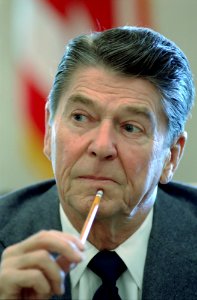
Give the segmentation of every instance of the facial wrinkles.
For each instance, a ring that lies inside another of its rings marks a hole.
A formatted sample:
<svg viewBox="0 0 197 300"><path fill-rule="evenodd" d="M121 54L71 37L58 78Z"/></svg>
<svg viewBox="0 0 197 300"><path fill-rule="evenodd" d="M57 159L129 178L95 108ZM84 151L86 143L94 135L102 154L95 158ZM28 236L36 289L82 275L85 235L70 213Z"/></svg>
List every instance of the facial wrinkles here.
<svg viewBox="0 0 197 300"><path fill-rule="evenodd" d="M159 179L161 174L164 162L165 154L165 149L163 149L164 142L164 138L160 135L158 131L156 131L153 139L149 142L153 145L148 149L152 151L146 153L142 160L138 158L138 159L140 163L137 162L135 170L135 175L137 176L140 174L144 174L145 178L141 177L142 181L143 188L141 196L139 194L139 201L136 205L135 207L137 207L143 203L145 197L149 197L151 196L151 192L150 191L154 190L157 185ZM127 178L129 179L130 169L129 171L128 165L125 169L127 174ZM131 181L128 181L128 187L131 186L134 188L133 183L135 184L135 180L134 183L131 179ZM132 195L131 195L130 199L132 207L132 203ZM152 201L152 198L149 200ZM130 188L127 189L130 190Z"/></svg>
<svg viewBox="0 0 197 300"><path fill-rule="evenodd" d="M150 127L152 134L157 126L157 120L154 112L154 108L151 110L145 101L142 100L140 104L139 101L122 97L123 99L118 98L119 99L110 99L102 102L103 98L99 95L101 99L100 101L97 99L91 99L89 95L87 96L82 93L75 93L69 96L64 108L63 115L66 115L67 110L72 108L72 106L82 105L95 115L102 113L102 119L110 119L112 120L117 117L125 120L129 118L138 120L138 117L142 118L147 121L146 124L146 129ZM111 93L109 97L111 98ZM100 115L99 118L100 120Z"/></svg>
<svg viewBox="0 0 197 300"><path fill-rule="evenodd" d="M120 160L118 159L114 162L115 161L109 162L101 162L97 159L92 159L87 156L86 153L88 145L85 141L83 144L83 136L80 143L80 141L77 142L81 145L74 154L74 159L69 161L69 165L67 166L68 162L66 161L61 162L59 166L62 174L61 177L62 186L67 189L63 191L64 196L69 189L73 178L74 178L80 175L94 175L113 178L123 189L126 183L125 175L122 170L124 170L120 163ZM63 140L61 140L61 135L63 139L63 135L58 134L59 139L59 143L65 144ZM62 129L61 122L56 126L56 130L59 130L58 127ZM115 176L111 171L115 168L116 170ZM65 186L65 179L68 182ZM72 143L76 140L72 139ZM72 150L76 147L72 146ZM66 153L66 148L65 151Z"/></svg>
<svg viewBox="0 0 197 300"><path fill-rule="evenodd" d="M115 160L109 161L105 161L107 160L100 161L99 159L95 158L92 159L85 155L87 148L92 141L90 138L89 142L84 144L84 147L80 149L81 151L77 153L76 162L76 168L75 168L75 164L72 165L72 175L75 176L75 170L77 175L79 167L80 165L80 170L82 169L83 171L83 166L86 166L86 175L90 175L97 174L97 176L112 177L119 184L123 186L125 186L126 182L128 182L126 177L124 176L127 175L123 171L125 168L124 162L121 158L122 156L121 151L121 147L120 142L116 142L115 146L117 150L117 157ZM111 174L113 169L117 170L116 171L116 176ZM111 129L108 130L113 130L113 122L114 121L110 120L111 125ZM87 132L88 136L91 133ZM138 172L139 170L140 172L140 166L139 168ZM105 119L104 123L107 120ZM81 175L85 175L85 174L81 174Z"/></svg>
<svg viewBox="0 0 197 300"><path fill-rule="evenodd" d="M135 190L135 182L131 181L128 181L127 187L126 191L127 191L124 196L124 200L125 204L128 200L128 208L129 208L133 209L129 212L128 221L132 218L134 214L136 214L139 209L142 213L142 211L147 209L150 205L154 203L156 196L157 184L160 177L158 170L162 171L162 166L163 158L158 158L158 156L159 152L158 152L153 148L150 158L145 160L144 165L140 165L139 169L136 174L139 172L139 174L145 171L146 177L142 179L142 189L140 193L140 194L133 196L130 192L131 190ZM139 199L138 200L135 204L135 199ZM146 201L143 200L146 199Z"/></svg>
<svg viewBox="0 0 197 300"><path fill-rule="evenodd" d="M76 158L80 159L80 157L83 153L85 149L81 148L81 150L78 154L78 157ZM122 161L121 163L121 158L120 160L121 164L123 165ZM138 168L141 169L142 165L141 167ZM77 161L78 161L78 160L77 159ZM73 165L74 167L74 164ZM144 167L145 167L145 166L144 165Z"/></svg>
<svg viewBox="0 0 197 300"><path fill-rule="evenodd" d="M154 101L145 93L134 88L130 87L121 87L113 85L102 83L94 86L94 85L89 86L84 80L84 84L79 82L74 88L75 92L78 92L87 95L88 97L96 100L102 104L104 98L105 100L106 98L105 105L110 104L112 100L112 102L118 101L120 103L130 104L134 103L139 104L139 100L141 105L144 104L145 106L149 106L151 110L155 113L156 113L156 109L154 105ZM92 97L90 96L93 95Z"/></svg>
<svg viewBox="0 0 197 300"><path fill-rule="evenodd" d="M158 98L159 96L158 92L152 84L144 79L140 79L130 78L115 74L107 71L101 68L89 68L85 69L79 69L73 76L68 89L71 96L74 93L81 93L88 97L98 101L101 105L103 101L105 105L111 102L119 101L123 103L128 101L131 104L142 105L146 106L156 115L161 113L161 118L163 113L161 105ZM142 81L148 89L142 88ZM65 94L62 98L65 99ZM89 81L94 78L91 82Z"/></svg>
<svg viewBox="0 0 197 300"><path fill-rule="evenodd" d="M67 160L66 162L67 156L65 155L61 156L61 160L59 161L58 162L58 157L59 155L58 150L59 148L66 153L66 149L64 143L64 135L62 131L63 127L62 123L62 119L60 115L56 114L52 127L51 150L52 156L51 154L51 159L54 172L57 173L57 170L59 170L60 177L61 183L61 187L65 186L64 185L64 179L69 178L71 167L72 169L72 165L70 165L66 168L64 167L68 165L68 164Z"/></svg>
<svg viewBox="0 0 197 300"><path fill-rule="evenodd" d="M84 76L83 79L80 79L73 88L73 92L81 93L82 95L86 96L102 105L102 101L105 106L105 112L108 106L111 111L110 105L112 104L115 108L114 103L117 102L117 106L124 104L133 105L137 107L145 107L155 116L159 115L161 119L159 120L155 118L155 126L161 126L159 121L162 119L164 119L162 108L160 107L160 103L158 100L158 94L154 87L148 82L144 80L147 85L147 82L152 90L151 98L149 93L143 90L137 85L133 87L129 83L123 86L117 79L112 81L108 80L110 84L106 83L107 80L103 80L99 78L99 80L95 82L91 83L91 86L87 84L86 76ZM132 78L127 79L132 82ZM135 83L135 78L133 80Z"/></svg>
<svg viewBox="0 0 197 300"><path fill-rule="evenodd" d="M139 89L128 87L127 88L128 84L123 87L119 81L120 80L111 80L110 76L109 80L102 80L102 78L98 78L98 80L91 82L91 85L87 84L89 81L89 76L84 76L77 79L70 90L69 94L76 92L78 92L88 96L90 98L97 101L103 107L105 111L107 108L110 113L112 107L115 110L119 107L114 104L117 99L117 103L128 103L134 105L143 105L153 112L156 117L158 114L158 98L154 101L155 94L153 92L153 98L149 98L151 97L143 91L140 91ZM144 165L140 164L135 171L138 173L142 172L142 170L147 168L151 169L153 166L153 162L151 159L151 154L153 160L157 159L155 154L157 154L155 142L159 144L158 137L159 137L158 132L154 132L156 133L152 136L152 145L155 150L153 148L150 156L144 157ZM70 172L75 169L75 164L76 167L86 148L85 144L77 153L77 157L73 162L69 169L65 170L65 179L67 175L66 172ZM121 155L118 155L118 160L123 170L127 169L124 164L124 159L121 158ZM97 169L94 164L94 170L89 170L93 172ZM159 126L156 124L156 128ZM127 181L128 179L128 173L127 175Z"/></svg>
<svg viewBox="0 0 197 300"><path fill-rule="evenodd" d="M97 133L101 135L102 135L102 129L103 130L107 128L105 127L101 128L98 128L98 130L101 130L99 133L94 131L91 134L88 130L87 135L87 140L85 136L85 138L84 147L82 147L80 153L76 154L78 155L76 165L76 169L74 164L73 168L73 177L74 175L79 173L79 168L80 170L80 175L97 175L97 177L107 177L111 178L115 181L120 185L124 185L126 180L125 175L122 170L124 170L123 169L120 164L120 155L118 147L118 143L115 137L115 143L113 147L115 147L117 152L117 156L115 159L109 160L105 158L101 159L96 155L97 156L92 156L87 153L87 150L91 144L92 143L96 142L95 140L97 136ZM113 123L110 119L109 121L103 120L104 124L105 122L110 123L109 127L111 127L106 130L112 131L114 130L113 127ZM86 174L83 174L83 173L85 169ZM116 172L112 172L115 168ZM111 141L109 141L109 143L114 143ZM99 125L102 126L103 124Z"/></svg>

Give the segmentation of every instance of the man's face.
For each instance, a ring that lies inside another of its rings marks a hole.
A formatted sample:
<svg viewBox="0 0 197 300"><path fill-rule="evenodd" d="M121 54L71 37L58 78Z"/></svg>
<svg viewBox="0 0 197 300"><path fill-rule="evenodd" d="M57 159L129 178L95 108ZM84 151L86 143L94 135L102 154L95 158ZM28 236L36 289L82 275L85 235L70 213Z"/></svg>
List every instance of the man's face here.
<svg viewBox="0 0 197 300"><path fill-rule="evenodd" d="M166 120L162 111L159 94L151 83L145 80L124 77L108 71L102 68L81 68L74 74L67 90L62 96L52 125L48 127L48 132L45 139L45 153L51 159L61 203L70 219L79 216L86 216L97 190L102 189L104 193L98 215L101 218L110 218L116 215L128 217L152 206L155 199L156 187L162 175L168 151L164 141L166 134Z"/></svg>

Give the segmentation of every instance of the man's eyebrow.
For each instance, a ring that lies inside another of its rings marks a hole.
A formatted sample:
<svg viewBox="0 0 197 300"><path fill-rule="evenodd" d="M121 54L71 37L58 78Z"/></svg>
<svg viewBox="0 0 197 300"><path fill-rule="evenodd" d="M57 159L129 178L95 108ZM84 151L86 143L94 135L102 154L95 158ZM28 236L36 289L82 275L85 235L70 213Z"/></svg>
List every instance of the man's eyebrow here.
<svg viewBox="0 0 197 300"><path fill-rule="evenodd" d="M154 126L156 122L154 115L147 107L143 106L135 106L127 105L123 104L123 105L120 104L119 108L119 112L126 113L133 115L137 115L141 116L149 121ZM64 111L65 112L68 107L77 104L82 104L91 108L97 109L98 111L99 106L95 101L81 94L73 94L67 99Z"/></svg>
<svg viewBox="0 0 197 300"><path fill-rule="evenodd" d="M142 116L142 117L146 119L153 124L155 124L156 119L155 121L154 113L151 112L147 107L143 106L140 107L136 106L130 106L127 105L120 108L120 109L124 114L125 112L129 114Z"/></svg>
<svg viewBox="0 0 197 300"><path fill-rule="evenodd" d="M65 109L69 106L72 105L77 104L81 104L85 105L89 107L96 108L98 107L97 103L96 103L91 99L83 95L79 94L74 94L72 95L68 98L66 102Z"/></svg>

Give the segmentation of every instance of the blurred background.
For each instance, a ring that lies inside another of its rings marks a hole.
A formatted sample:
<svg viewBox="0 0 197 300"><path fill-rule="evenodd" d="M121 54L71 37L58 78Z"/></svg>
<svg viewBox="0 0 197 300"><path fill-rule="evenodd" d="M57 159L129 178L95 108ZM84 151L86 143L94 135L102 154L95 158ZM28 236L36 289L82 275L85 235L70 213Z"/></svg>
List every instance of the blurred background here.
<svg viewBox="0 0 197 300"><path fill-rule="evenodd" d="M196 55L197 51L197 17L197 0L82 0L0 0L0 194L7 192L44 179L52 177L52 172L49 163L42 153L44 129L44 105L51 86L57 65L63 53L65 45L69 39L80 33L85 33L94 30L101 30L121 25L138 25L150 27L160 32L177 43L187 56L190 62L193 71L196 87L197 65ZM176 180L197 185L197 157L197 106L195 106L187 127L188 135L188 141L184 156L174 178Z"/></svg>

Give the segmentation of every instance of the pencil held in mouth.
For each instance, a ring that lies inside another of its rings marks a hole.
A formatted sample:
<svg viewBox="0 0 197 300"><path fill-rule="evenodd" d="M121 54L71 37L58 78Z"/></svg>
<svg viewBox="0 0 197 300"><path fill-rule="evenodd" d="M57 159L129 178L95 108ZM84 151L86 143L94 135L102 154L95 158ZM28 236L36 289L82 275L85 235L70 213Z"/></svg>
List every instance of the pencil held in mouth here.
<svg viewBox="0 0 197 300"><path fill-rule="evenodd" d="M80 238L82 243L85 244L86 241L90 231L95 217L100 203L100 201L103 195L103 191L102 190L98 190L95 197L89 212L84 224L83 228L82 229Z"/></svg>

